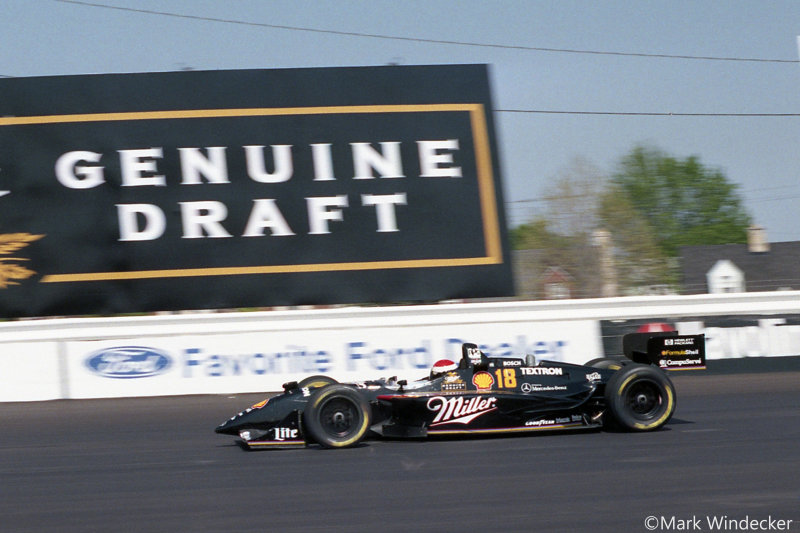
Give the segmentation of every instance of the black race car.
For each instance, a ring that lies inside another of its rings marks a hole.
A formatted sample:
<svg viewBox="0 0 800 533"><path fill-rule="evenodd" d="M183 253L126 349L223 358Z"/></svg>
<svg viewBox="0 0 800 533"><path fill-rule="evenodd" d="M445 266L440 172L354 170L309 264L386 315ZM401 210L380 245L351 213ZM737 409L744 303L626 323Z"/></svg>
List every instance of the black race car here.
<svg viewBox="0 0 800 533"><path fill-rule="evenodd" d="M629 431L650 431L661 427L671 418L676 405L675 389L665 370L705 368L704 336L685 336L663 333L629 334L623 340L625 358L596 359L581 365L547 361L536 363L531 355L525 358L487 357L475 344L463 343L461 359L458 363L446 360L436 362L429 376L411 383L394 378L343 384L325 376L314 376L284 385L284 392L250 407L217 427L215 432L238 436L248 448L289 447L304 446L315 443L330 448L354 446L367 436L394 438L420 438L438 435L459 435L523 433L551 430L591 429L610 424Z"/></svg>

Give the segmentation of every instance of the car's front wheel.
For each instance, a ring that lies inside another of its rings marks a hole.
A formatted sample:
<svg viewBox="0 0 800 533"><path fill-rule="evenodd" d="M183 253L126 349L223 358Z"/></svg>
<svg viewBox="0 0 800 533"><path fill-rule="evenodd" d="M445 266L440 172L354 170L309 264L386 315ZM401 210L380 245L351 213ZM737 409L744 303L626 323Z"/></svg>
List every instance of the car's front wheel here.
<svg viewBox="0 0 800 533"><path fill-rule="evenodd" d="M354 388L345 385L333 384L315 391L309 400L308 406L303 414L303 422L306 430L313 440L327 448L341 448L355 445L363 439L369 429L370 421L370 405Z"/></svg>
<svg viewBox="0 0 800 533"><path fill-rule="evenodd" d="M656 429L662 426L671 418L676 406L676 397L673 384L664 371L647 365L631 364L625 366L614 374L606 384L605 397L609 409L615 421L624 428L635 431L647 431Z"/></svg>

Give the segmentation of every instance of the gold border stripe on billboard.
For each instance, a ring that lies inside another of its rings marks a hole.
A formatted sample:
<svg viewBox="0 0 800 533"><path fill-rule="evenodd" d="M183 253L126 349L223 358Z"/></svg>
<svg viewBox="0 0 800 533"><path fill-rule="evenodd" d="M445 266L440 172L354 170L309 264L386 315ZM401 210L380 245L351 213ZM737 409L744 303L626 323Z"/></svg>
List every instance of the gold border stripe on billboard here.
<svg viewBox="0 0 800 533"><path fill-rule="evenodd" d="M272 265L237 267L198 268L117 272L106 272L46 275L41 279L43 283L98 281L257 274L295 273L412 268L428 268L501 264L503 259L489 140L484 105L475 103L449 104L376 105L275 108L252 108L152 111L7 117L0 117L0 126L14 126L143 120L159 120L308 115L376 113L443 112L469 112L474 145L481 213L483 224L485 247L485 257L329 263L293 265Z"/></svg>
<svg viewBox="0 0 800 533"><path fill-rule="evenodd" d="M238 267L197 268L187 269L157 270L118 272L108 272L73 274L59 274L46 276L40 281L47 283L97 281L110 281L142 279L243 275L322 272L413 268L423 268L484 265L497 264L501 262L491 257L476 257L474 258L428 259L392 261L356 262L286 265Z"/></svg>
<svg viewBox="0 0 800 533"><path fill-rule="evenodd" d="M487 256L501 258L502 253L501 249L500 232L495 193L488 133L483 105L477 104L470 112L474 143L480 199Z"/></svg>
<svg viewBox="0 0 800 533"><path fill-rule="evenodd" d="M187 110L149 111L103 113L7 117L0 117L0 126L9 126L119 121L209 118L226 118L272 116L375 113L403 112L471 111L478 107L483 107L479 104L420 104L418 105L378 105L269 108L246 108Z"/></svg>

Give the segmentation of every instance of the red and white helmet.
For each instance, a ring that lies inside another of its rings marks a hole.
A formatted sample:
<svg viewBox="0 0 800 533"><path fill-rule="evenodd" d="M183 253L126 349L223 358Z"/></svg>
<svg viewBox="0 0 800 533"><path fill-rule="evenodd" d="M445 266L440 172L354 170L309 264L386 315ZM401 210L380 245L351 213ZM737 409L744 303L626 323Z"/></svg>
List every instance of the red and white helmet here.
<svg viewBox="0 0 800 533"><path fill-rule="evenodd" d="M440 376L448 372L455 371L458 366L455 362L447 359L443 359L435 362L431 370L431 378L435 377Z"/></svg>

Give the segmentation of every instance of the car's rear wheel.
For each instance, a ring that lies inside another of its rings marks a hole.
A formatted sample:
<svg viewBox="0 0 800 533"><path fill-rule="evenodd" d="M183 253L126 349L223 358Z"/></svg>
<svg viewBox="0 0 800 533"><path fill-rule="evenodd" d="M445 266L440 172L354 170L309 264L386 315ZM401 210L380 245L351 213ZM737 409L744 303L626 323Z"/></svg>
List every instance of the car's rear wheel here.
<svg viewBox="0 0 800 533"><path fill-rule="evenodd" d="M325 386L338 383L335 379L324 375L314 375L303 379L297 384L301 388L307 388L311 389L324 387Z"/></svg>
<svg viewBox="0 0 800 533"><path fill-rule="evenodd" d="M656 429L662 426L671 418L676 406L676 398L673 384L662 370L647 365L631 364L625 366L612 376L606 385L605 396L608 407L615 421L625 429L636 431L647 431Z"/></svg>
<svg viewBox="0 0 800 533"><path fill-rule="evenodd" d="M363 439L368 430L370 422L370 405L354 388L345 385L333 384L314 392L303 415L304 426L312 439L323 446L329 448L341 448L355 445Z"/></svg>

